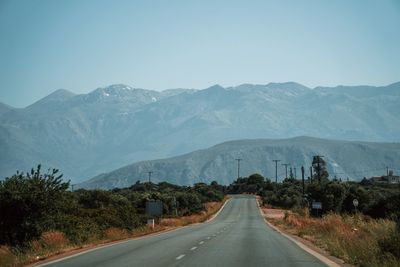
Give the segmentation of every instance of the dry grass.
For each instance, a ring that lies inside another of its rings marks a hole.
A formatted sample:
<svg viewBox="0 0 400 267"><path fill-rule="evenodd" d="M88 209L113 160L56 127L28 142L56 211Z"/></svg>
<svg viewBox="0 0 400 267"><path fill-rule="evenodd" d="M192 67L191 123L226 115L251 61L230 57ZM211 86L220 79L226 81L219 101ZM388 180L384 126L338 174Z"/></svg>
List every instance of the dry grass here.
<svg viewBox="0 0 400 267"><path fill-rule="evenodd" d="M43 248L46 249L54 250L58 250L62 248L67 246L69 244L69 240L67 238L64 233L57 231L49 231L42 234L40 239L40 243L41 243Z"/></svg>
<svg viewBox="0 0 400 267"><path fill-rule="evenodd" d="M69 242L64 233L56 231L47 231L49 232L44 232L38 240L35 240L30 243L30 248L28 249L21 250L17 248L12 248L4 246L0 246L0 266L22 266L28 263L33 262L51 255L57 254L63 251L71 246Z"/></svg>
<svg viewBox="0 0 400 267"><path fill-rule="evenodd" d="M118 240L125 239L130 237L130 233L125 229L114 228L110 228L105 230L104 235L105 239L112 241Z"/></svg>
<svg viewBox="0 0 400 267"><path fill-rule="evenodd" d="M290 232L313 241L319 246L330 252L330 254L346 261L346 262L362 266L400 266L400 262L392 255L381 250L379 243L386 238L388 238L395 234L395 222L383 219L371 219L360 214L354 215L347 215L329 214L321 218L313 218L309 217L307 212L301 215L297 213L287 212L284 218L281 222Z"/></svg>
<svg viewBox="0 0 400 267"><path fill-rule="evenodd" d="M0 246L0 266L12 266L17 260L17 256L14 254L12 252L10 248L6 246Z"/></svg>
<svg viewBox="0 0 400 267"><path fill-rule="evenodd" d="M160 223L161 226L169 227L173 227L184 226L190 224L203 222L205 221L218 211L226 200L225 198L223 202L210 202L205 204L206 206L206 210L201 212L201 213L188 216L186 216L178 218L170 218L162 219Z"/></svg>

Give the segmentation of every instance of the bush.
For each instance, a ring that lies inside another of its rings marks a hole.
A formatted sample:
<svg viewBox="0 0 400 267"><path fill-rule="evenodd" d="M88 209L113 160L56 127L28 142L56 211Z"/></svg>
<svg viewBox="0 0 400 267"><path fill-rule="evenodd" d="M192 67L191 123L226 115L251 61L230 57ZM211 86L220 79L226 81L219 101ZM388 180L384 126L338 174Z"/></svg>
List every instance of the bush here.
<svg viewBox="0 0 400 267"><path fill-rule="evenodd" d="M24 174L17 174L0 182L0 214L3 214L0 218L0 244L22 245L31 240L40 238L41 233L51 228L51 218L64 205L65 192L69 186L69 183L62 182L62 175L57 175L58 170L54 169L42 175L40 164L35 171L33 168L30 173Z"/></svg>
<svg viewBox="0 0 400 267"><path fill-rule="evenodd" d="M379 245L381 249L382 253L389 253L393 255L399 262L400 260L400 233L397 231L396 231L383 238L384 239L380 240Z"/></svg>
<svg viewBox="0 0 400 267"><path fill-rule="evenodd" d="M203 217L206 202L221 201L224 196L225 187L214 182L210 185L202 183L197 184L193 187L179 186L166 183L155 184L138 182L130 188L107 190L86 190L80 189L74 192L68 192L69 183L62 182L62 175L58 175L58 170L53 169L42 175L40 164L35 171L33 168L29 174L18 173L0 182L0 243L18 247L24 253L30 250L37 251L59 249L69 242L73 244L80 244L98 240L104 238L113 240L125 237L136 228L143 226L146 222L145 205L148 200L154 199L163 201L165 215L173 215L177 209L179 215L193 216L198 212ZM3 248L1 253L8 255L8 250Z"/></svg>
<svg viewBox="0 0 400 267"><path fill-rule="evenodd" d="M265 197L263 199L263 203L286 208L298 208L302 206L302 193L300 187L297 185L287 181L287 182L276 186L276 191L269 191L264 193Z"/></svg>
<svg viewBox="0 0 400 267"><path fill-rule="evenodd" d="M81 244L100 239L102 237L103 233L98 224L94 221L90 219L82 217L72 216L74 215L70 215L65 217L65 221L63 227L63 231L68 237L72 243L77 244Z"/></svg>

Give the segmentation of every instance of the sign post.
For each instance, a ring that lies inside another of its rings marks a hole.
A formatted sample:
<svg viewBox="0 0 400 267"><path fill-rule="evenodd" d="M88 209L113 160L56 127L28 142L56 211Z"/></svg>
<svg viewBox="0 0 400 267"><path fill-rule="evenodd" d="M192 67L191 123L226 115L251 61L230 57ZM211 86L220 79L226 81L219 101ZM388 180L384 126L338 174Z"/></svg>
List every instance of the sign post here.
<svg viewBox="0 0 400 267"><path fill-rule="evenodd" d="M357 199L353 199L353 204L355 208L355 212L357 213L357 208L359 204L359 201Z"/></svg>
<svg viewBox="0 0 400 267"><path fill-rule="evenodd" d="M155 221L154 217L161 217L163 212L163 205L162 201L158 200L154 200L152 199L146 202L146 214L150 216L151 219L148 219L147 222L148 226L150 226L153 230L155 225Z"/></svg>
<svg viewBox="0 0 400 267"><path fill-rule="evenodd" d="M318 216L318 210L322 210L322 203L320 202L313 201L312 204L312 209L315 209L317 214L317 218Z"/></svg>

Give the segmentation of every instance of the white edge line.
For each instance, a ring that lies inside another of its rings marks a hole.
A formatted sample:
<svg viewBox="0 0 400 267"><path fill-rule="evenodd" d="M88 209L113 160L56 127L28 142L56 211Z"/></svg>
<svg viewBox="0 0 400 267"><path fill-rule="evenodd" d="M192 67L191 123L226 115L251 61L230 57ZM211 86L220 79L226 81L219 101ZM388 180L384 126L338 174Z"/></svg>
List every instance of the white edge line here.
<svg viewBox="0 0 400 267"><path fill-rule="evenodd" d="M220 209L219 208L218 212L215 213L212 217L205 221L207 223L215 219L218 215L223 209L225 206L232 198L228 198L230 199L227 199Z"/></svg>
<svg viewBox="0 0 400 267"><path fill-rule="evenodd" d="M193 247L189 250L193 250L192 251L197 249L197 247L195 246Z"/></svg>
<svg viewBox="0 0 400 267"><path fill-rule="evenodd" d="M183 254L179 255L177 258L176 256L176 260L179 260L183 258L184 256L185 258L185 254Z"/></svg>
<svg viewBox="0 0 400 267"><path fill-rule="evenodd" d="M158 232L151 234L145 235L138 237L131 238L126 240L119 241L115 243L111 244L107 244L105 245L99 244L99 247L97 247L83 251L78 253L48 262L41 264L36 264L38 265L33 264L32 266L36 267L40 267L45 266L65 260L85 254L90 252L109 247L113 246L136 240L139 240L147 238L154 237L165 234L181 230L190 226L192 225L187 225L178 228L164 231Z"/></svg>
<svg viewBox="0 0 400 267"><path fill-rule="evenodd" d="M46 266L55 263L59 262L75 257L94 251L99 249L106 248L111 246L120 244L128 242L134 240L138 240L152 237L181 230L183 229L197 224L202 224L200 223L196 223L184 226L175 229L167 230L152 234L144 235L145 236L136 237L125 240L124 240L111 244L102 245L104 244L97 244L100 246L94 248L83 251L75 254L51 261L44 263L40 264L40 262L33 263L31 266L38 267ZM232 198L228 198L225 202L218 211L218 212L213 215L212 217L205 221L205 223L207 223L215 219L216 217L222 210L225 206L231 199Z"/></svg>
<svg viewBox="0 0 400 267"><path fill-rule="evenodd" d="M322 262L331 267L340 267L340 265L331 260L325 256L310 248L299 241L296 240L283 232L275 226L268 222L264 216L260 205L258 205L258 201L256 199L256 205L258 206L259 210L260 213L267 225L294 243L299 247L321 261Z"/></svg>

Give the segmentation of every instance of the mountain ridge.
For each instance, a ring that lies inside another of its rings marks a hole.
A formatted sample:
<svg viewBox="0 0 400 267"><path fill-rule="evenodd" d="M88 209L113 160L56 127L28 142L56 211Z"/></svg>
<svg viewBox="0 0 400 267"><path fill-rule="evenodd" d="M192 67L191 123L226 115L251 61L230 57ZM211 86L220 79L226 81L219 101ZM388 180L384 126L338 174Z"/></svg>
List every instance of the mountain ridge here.
<svg viewBox="0 0 400 267"><path fill-rule="evenodd" d="M89 93L72 95L64 91L59 91L53 96L22 109L13 109L0 112L0 147L5 152L0 157L0 177L11 175L17 170L27 170L39 163L45 166L60 168L67 177L77 182L100 173L109 171L137 161L171 157L214 145L229 140L267 138L277 139L304 135L332 139L371 141L399 141L400 131L400 82L383 87L332 88L315 90L293 82L262 85L243 84L233 87L212 86L202 90L188 89L158 91L142 89L120 84L97 88Z"/></svg>
<svg viewBox="0 0 400 267"><path fill-rule="evenodd" d="M387 166L395 167L400 165L400 143L388 143L330 140L305 136L293 137L295 138L277 139L256 139L234 140L215 145L209 148L197 150L189 153L170 158L136 162L108 173L102 173L76 186L83 188L102 188L127 187L139 180L145 179L148 171L153 171L152 180L156 182L166 181L183 185L190 185L196 182L210 182L214 180L223 184L230 184L236 177L236 158L241 158L241 174L245 176L254 173L259 173L273 179L276 171L272 159L280 159L282 163L289 163L300 172L300 167L304 165L307 173L312 160L312 156L317 154L324 155L331 177L336 176L343 179L361 180L364 176L384 174ZM283 167L279 166L279 181L285 176Z"/></svg>

